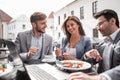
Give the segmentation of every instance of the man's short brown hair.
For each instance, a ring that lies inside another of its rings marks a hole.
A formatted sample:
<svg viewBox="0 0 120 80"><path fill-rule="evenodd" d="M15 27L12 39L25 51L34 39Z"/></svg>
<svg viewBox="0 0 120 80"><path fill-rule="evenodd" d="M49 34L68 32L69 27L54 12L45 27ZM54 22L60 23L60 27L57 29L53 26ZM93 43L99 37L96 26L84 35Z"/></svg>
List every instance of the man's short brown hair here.
<svg viewBox="0 0 120 80"><path fill-rule="evenodd" d="M119 19L117 14L114 10L108 9L104 9L106 10L103 10L95 14L94 17L96 19L100 17L100 16L104 16L107 21L108 21L112 18L114 18L116 20L116 24L118 28L119 26Z"/></svg>
<svg viewBox="0 0 120 80"><path fill-rule="evenodd" d="M30 18L31 23L34 22L39 21L37 20L42 20L46 19L47 16L43 13L41 12L36 12L32 14Z"/></svg>

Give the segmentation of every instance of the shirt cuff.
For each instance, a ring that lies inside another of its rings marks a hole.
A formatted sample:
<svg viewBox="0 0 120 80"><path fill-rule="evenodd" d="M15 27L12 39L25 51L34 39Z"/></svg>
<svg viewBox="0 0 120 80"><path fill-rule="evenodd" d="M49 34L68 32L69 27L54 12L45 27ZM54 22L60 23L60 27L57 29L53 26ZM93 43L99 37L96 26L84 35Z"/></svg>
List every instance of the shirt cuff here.
<svg viewBox="0 0 120 80"><path fill-rule="evenodd" d="M21 53L20 55L23 61L26 61L27 59L27 53Z"/></svg>
<svg viewBox="0 0 120 80"><path fill-rule="evenodd" d="M83 56L85 60L86 60L90 59L86 57L87 56L85 55Z"/></svg>
<svg viewBox="0 0 120 80"><path fill-rule="evenodd" d="M110 76L104 73L99 74L103 77L105 77L105 80L112 80Z"/></svg>

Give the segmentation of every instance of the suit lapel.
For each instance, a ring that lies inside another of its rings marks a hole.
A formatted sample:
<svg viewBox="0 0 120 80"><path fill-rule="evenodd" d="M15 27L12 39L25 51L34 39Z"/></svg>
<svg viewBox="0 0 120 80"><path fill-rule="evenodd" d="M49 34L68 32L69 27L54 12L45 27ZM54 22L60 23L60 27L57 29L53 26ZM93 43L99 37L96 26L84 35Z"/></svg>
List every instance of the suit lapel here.
<svg viewBox="0 0 120 80"><path fill-rule="evenodd" d="M32 31L29 31L27 34L27 49L29 49L31 45L32 33Z"/></svg>
<svg viewBox="0 0 120 80"><path fill-rule="evenodd" d="M110 58L109 57L110 68L111 68L113 60L112 62L113 58L114 50L114 44L111 44L110 47L111 51L110 49L110 56L109 54Z"/></svg>
<svg viewBox="0 0 120 80"><path fill-rule="evenodd" d="M114 51L115 45L120 39L120 31L119 31L116 37L113 42L112 49L113 49L111 53L110 54L110 67L111 69L113 64L114 60L113 62Z"/></svg>
<svg viewBox="0 0 120 80"><path fill-rule="evenodd" d="M113 42L115 45L120 39L120 31L119 31L114 41Z"/></svg>

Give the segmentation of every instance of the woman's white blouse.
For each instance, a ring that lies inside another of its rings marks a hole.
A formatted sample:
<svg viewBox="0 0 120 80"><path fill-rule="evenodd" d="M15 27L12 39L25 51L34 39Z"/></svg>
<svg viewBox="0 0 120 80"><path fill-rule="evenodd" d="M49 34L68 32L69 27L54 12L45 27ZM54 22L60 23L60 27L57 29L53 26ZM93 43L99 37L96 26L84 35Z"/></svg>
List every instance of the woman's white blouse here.
<svg viewBox="0 0 120 80"><path fill-rule="evenodd" d="M66 49L66 53L67 53L71 56L76 57L76 48L68 48Z"/></svg>

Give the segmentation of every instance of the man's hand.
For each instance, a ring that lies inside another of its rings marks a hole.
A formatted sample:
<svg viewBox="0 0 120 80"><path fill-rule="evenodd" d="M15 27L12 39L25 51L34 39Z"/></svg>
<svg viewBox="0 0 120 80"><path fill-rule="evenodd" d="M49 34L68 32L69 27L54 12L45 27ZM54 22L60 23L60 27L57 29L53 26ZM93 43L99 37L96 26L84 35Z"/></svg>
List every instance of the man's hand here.
<svg viewBox="0 0 120 80"><path fill-rule="evenodd" d="M99 75L93 75L91 76L82 72L78 72L70 74L67 80L101 80L101 76Z"/></svg>
<svg viewBox="0 0 120 80"><path fill-rule="evenodd" d="M102 58L99 53L96 49L93 49L85 53L86 58L89 58L87 59L91 58L96 59L97 62L101 60Z"/></svg>
<svg viewBox="0 0 120 80"><path fill-rule="evenodd" d="M56 48L55 52L56 56L62 56L62 54L61 49L56 47Z"/></svg>
<svg viewBox="0 0 120 80"><path fill-rule="evenodd" d="M27 53L27 58L31 58L39 49L35 47L31 47L29 50L28 55Z"/></svg>

